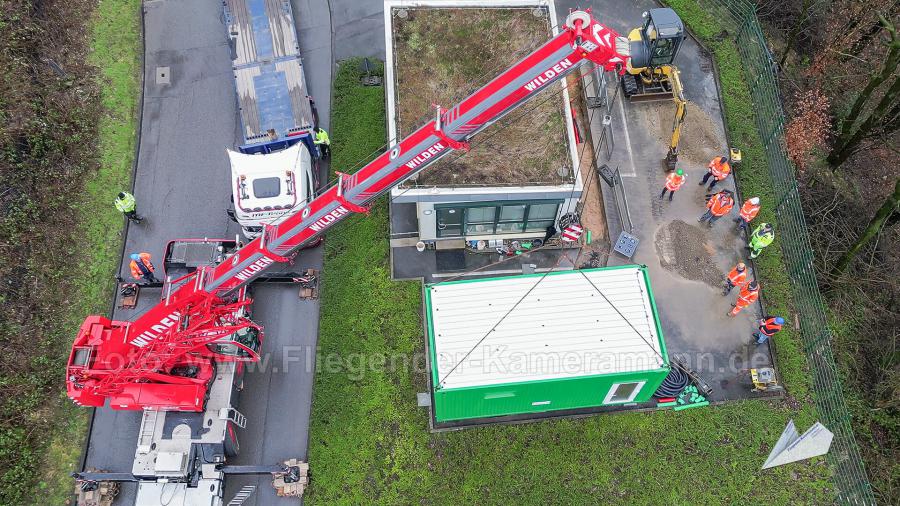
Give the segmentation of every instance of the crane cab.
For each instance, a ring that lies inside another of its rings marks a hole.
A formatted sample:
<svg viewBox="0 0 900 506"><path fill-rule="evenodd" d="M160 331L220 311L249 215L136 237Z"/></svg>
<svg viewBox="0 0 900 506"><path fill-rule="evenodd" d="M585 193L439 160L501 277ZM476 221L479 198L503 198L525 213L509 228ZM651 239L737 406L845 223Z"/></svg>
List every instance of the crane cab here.
<svg viewBox="0 0 900 506"><path fill-rule="evenodd" d="M246 362L254 362L259 360L259 353L261 341L259 329L252 327L245 327L222 339L206 345L210 354L214 355L219 362L237 361Z"/></svg>
<svg viewBox="0 0 900 506"><path fill-rule="evenodd" d="M277 224L303 209L313 197L314 185L312 157L305 143L300 142L280 151L272 153L247 154L228 150L231 166L231 183L233 208L229 210L229 216L241 226L243 235L249 239L254 239L260 235L265 224Z"/></svg>
<svg viewBox="0 0 900 506"><path fill-rule="evenodd" d="M626 96L633 101L667 99L672 97L671 75L674 70L673 63L684 41L684 24L671 8L656 8L645 12L643 26L632 30L628 35L630 55L626 73L622 78L623 90Z"/></svg>

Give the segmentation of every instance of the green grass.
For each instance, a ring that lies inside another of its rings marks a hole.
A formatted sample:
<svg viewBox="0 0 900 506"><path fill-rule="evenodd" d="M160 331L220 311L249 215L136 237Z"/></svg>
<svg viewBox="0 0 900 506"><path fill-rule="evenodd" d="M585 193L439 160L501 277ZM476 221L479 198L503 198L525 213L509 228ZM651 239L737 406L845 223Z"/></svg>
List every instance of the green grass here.
<svg viewBox="0 0 900 506"><path fill-rule="evenodd" d="M386 202L378 202L370 217L355 216L329 233L326 246L319 345L322 366L317 369L309 443L309 457L313 478L307 499L310 504L726 504L825 504L831 496L824 458L762 472L758 470L789 418L804 428L816 421L808 402L793 410L788 404L748 401L680 412L633 413L429 434L426 411L416 406L415 392L426 391L421 320L421 289L418 283L390 281L388 261L388 219ZM359 87L354 70L358 62L343 62L335 80L332 128L334 169L343 170L384 142L383 120L361 125L357 117L375 118L384 112L382 89ZM399 367L382 367L382 356L394 361ZM804 383L801 370L789 381ZM360 373L362 363L375 364Z"/></svg>
<svg viewBox="0 0 900 506"><path fill-rule="evenodd" d="M140 91L140 0L100 0L91 21L91 64L100 70L99 85L104 111L99 127L99 151L100 167L85 183L85 190L77 201L76 212L80 215L82 247L76 256L80 259L78 269L74 269L74 295L69 298L68 329L73 337L84 317L90 314L107 314L114 287L113 277L118 267L123 227L123 216L113 207L113 200L120 189L129 189L136 138L137 108ZM72 405L61 392L59 405L53 412L58 430L51 434L33 504L63 504L71 496L74 485L69 473L77 469L86 433L89 411Z"/></svg>
<svg viewBox="0 0 900 506"><path fill-rule="evenodd" d="M85 185L86 195L79 208L86 238L82 258L85 275L78 279L81 306L74 316L78 322L88 313L107 312L109 308L109 297L114 286L113 274L118 267L124 218L112 205L117 193L122 190L129 190L136 142L138 102L140 94L140 14L141 4L139 0L100 0L93 21L91 63L100 70L101 95L105 112L100 124L99 150L100 156L100 168Z"/></svg>

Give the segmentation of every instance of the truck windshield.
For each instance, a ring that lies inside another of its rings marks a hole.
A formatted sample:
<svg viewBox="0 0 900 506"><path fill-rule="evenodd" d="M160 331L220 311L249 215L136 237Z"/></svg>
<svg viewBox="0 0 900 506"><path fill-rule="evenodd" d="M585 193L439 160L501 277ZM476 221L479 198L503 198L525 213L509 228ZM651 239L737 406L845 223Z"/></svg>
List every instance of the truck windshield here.
<svg viewBox="0 0 900 506"><path fill-rule="evenodd" d="M263 178L255 179L252 184L254 197L258 199L276 197L280 195L280 178L276 177Z"/></svg>

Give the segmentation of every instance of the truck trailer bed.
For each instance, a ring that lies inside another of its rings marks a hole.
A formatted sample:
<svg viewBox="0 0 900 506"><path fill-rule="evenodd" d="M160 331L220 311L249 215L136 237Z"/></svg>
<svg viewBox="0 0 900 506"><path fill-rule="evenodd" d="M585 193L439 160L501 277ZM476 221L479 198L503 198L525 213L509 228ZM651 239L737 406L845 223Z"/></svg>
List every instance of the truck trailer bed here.
<svg viewBox="0 0 900 506"><path fill-rule="evenodd" d="M250 145L272 141L269 131L273 130L278 139L299 135L313 127L315 120L307 89L290 3L286 0L225 0L225 19L232 45L232 65L241 120L243 144Z"/></svg>

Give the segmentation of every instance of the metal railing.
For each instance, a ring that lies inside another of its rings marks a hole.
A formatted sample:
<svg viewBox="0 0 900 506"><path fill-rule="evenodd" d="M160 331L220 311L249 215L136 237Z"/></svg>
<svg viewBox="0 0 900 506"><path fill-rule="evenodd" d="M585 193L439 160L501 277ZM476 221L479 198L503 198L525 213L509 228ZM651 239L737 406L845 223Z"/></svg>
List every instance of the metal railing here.
<svg viewBox="0 0 900 506"><path fill-rule="evenodd" d="M738 51L753 107L756 125L771 179L775 202L776 225L785 265L793 290L793 304L799 316L802 347L807 357L814 399L821 422L835 435L827 460L831 468L836 502L840 504L865 505L876 503L851 426L851 420L831 346L832 336L827 323L823 298L819 290L813 263L813 253L798 191L794 169L786 154L783 136L785 118L779 94L774 60L768 48L753 5L746 0L695 0L718 26L727 27L727 33L715 35L733 41Z"/></svg>

